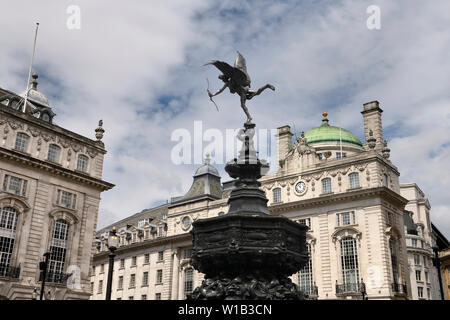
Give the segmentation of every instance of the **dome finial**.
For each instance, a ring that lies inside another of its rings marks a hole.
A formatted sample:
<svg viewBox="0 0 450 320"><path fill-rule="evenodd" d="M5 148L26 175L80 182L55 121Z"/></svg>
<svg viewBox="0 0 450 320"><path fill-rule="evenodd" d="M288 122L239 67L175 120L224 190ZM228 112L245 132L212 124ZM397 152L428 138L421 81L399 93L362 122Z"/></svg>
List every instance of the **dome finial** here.
<svg viewBox="0 0 450 320"><path fill-rule="evenodd" d="M34 72L32 76L33 79L31 83L32 83L32 89L37 90L37 86L38 82L37 83L38 76L37 72Z"/></svg>
<svg viewBox="0 0 450 320"><path fill-rule="evenodd" d="M210 153L208 151L205 155L205 164L210 164L210 159L211 161L210 157Z"/></svg>
<svg viewBox="0 0 450 320"><path fill-rule="evenodd" d="M323 119L324 120L328 120L327 117L328 113L326 111L322 113Z"/></svg>

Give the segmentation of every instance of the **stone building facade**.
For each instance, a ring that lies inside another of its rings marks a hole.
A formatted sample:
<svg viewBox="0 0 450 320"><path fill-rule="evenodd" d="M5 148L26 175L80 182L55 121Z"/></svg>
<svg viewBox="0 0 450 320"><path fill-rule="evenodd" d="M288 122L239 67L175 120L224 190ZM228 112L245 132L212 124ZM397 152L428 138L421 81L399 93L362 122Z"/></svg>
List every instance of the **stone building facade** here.
<svg viewBox="0 0 450 320"><path fill-rule="evenodd" d="M390 151L383 139L382 111L377 100L364 105L362 113L365 139L364 144L350 131L329 125L328 115L324 113L321 125L294 137L289 126L279 127L277 136L278 158L276 171L261 178L262 188L266 193L271 214L285 216L297 222L308 226L307 243L310 259L302 270L291 277L311 298L326 299L413 299L403 213L408 201L401 193L398 168L390 161ZM104 299L107 275L108 253L103 243L112 227L117 227L123 239L117 253L112 286L112 299L182 299L201 283L203 276L192 269L189 263L191 244L190 232L194 220L218 216L228 212L227 200L235 182L229 181L221 184L219 174L206 157L204 165L197 169L192 186L185 196L176 198L160 208L146 210L98 231L98 250L94 258L91 280L93 292L92 299Z"/></svg>
<svg viewBox="0 0 450 320"><path fill-rule="evenodd" d="M88 299L90 295L90 284L88 276L94 251L92 246L97 223L97 218L101 192L113 188L112 184L102 180L103 159L106 151L101 140L104 131L100 124L96 131L98 140L90 139L53 124L54 114L45 95L37 90L37 74L33 74L32 86L29 91L26 108L24 96L0 88L0 279L0 298L5 299L30 299L38 297L42 278L39 267L45 252L50 252L45 293L45 299Z"/></svg>

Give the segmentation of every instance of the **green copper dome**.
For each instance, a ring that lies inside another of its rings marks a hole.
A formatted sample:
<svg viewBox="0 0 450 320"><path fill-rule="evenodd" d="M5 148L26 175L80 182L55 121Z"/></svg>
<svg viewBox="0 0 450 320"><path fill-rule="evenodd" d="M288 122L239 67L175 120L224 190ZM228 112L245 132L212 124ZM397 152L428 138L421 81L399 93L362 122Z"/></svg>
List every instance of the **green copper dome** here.
<svg viewBox="0 0 450 320"><path fill-rule="evenodd" d="M323 114L324 118L320 127L314 128L310 130L305 133L305 137L308 145L325 142L343 142L353 144L362 147L361 141L353 134L347 130L337 127L328 125L329 120L326 118L327 114L325 111Z"/></svg>

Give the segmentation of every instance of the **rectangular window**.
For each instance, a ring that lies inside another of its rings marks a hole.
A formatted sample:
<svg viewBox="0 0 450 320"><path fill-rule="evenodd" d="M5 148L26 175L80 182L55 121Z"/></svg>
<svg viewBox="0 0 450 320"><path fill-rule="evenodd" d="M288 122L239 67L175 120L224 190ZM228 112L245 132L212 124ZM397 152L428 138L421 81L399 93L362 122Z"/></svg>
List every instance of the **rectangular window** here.
<svg viewBox="0 0 450 320"><path fill-rule="evenodd" d="M431 292L430 288L427 288L427 296L430 301L432 297L431 296Z"/></svg>
<svg viewBox="0 0 450 320"><path fill-rule="evenodd" d="M57 163L59 162L60 152L61 148L59 146L52 144L49 147L48 154L48 158L46 158L50 161Z"/></svg>
<svg viewBox="0 0 450 320"><path fill-rule="evenodd" d="M77 170L85 172L87 171L88 162L88 158L87 157L83 155L79 155L77 161Z"/></svg>
<svg viewBox="0 0 450 320"><path fill-rule="evenodd" d="M145 294L141 296L141 300L147 300L147 294L146 296Z"/></svg>
<svg viewBox="0 0 450 320"><path fill-rule="evenodd" d="M425 279L428 284L429 282L429 274L426 270L425 272Z"/></svg>
<svg viewBox="0 0 450 320"><path fill-rule="evenodd" d="M119 276L118 286L118 290L124 289L123 288L123 276Z"/></svg>
<svg viewBox="0 0 450 320"><path fill-rule="evenodd" d="M134 288L135 286L135 274L131 274L130 277L129 288Z"/></svg>
<svg viewBox="0 0 450 320"><path fill-rule="evenodd" d="M29 141L29 136L23 133L18 132L16 138L15 145L14 149L19 150L17 151L27 152L28 145Z"/></svg>
<svg viewBox="0 0 450 320"><path fill-rule="evenodd" d="M66 208L73 209L77 208L76 207L76 194L71 193L63 190L58 190L57 193L57 200L56 204Z"/></svg>
<svg viewBox="0 0 450 320"><path fill-rule="evenodd" d="M3 183L3 191L11 193L20 196L26 196L27 181L13 176L7 175L5 175Z"/></svg>
<svg viewBox="0 0 450 320"><path fill-rule="evenodd" d="M187 299L188 294L192 293L193 289L193 269L191 268L185 270L185 275L184 288L185 298Z"/></svg>
<svg viewBox="0 0 450 320"><path fill-rule="evenodd" d="M120 269L123 269L125 266L125 259L121 259L120 262Z"/></svg>
<svg viewBox="0 0 450 320"><path fill-rule="evenodd" d="M158 261L163 261L164 257L164 251L159 251L158 254Z"/></svg>
<svg viewBox="0 0 450 320"><path fill-rule="evenodd" d="M186 249L184 250L183 251L183 259L187 259L191 258L192 254L192 249Z"/></svg>
<svg viewBox="0 0 450 320"><path fill-rule="evenodd" d="M273 201L274 203L278 203L281 202L281 188L277 188L273 190Z"/></svg>
<svg viewBox="0 0 450 320"><path fill-rule="evenodd" d="M411 242L412 240L412 245L413 247L417 247L417 239L412 239Z"/></svg>
<svg viewBox="0 0 450 320"><path fill-rule="evenodd" d="M143 275L143 279L142 284L143 286L147 286L148 284L148 274L149 274L148 272L144 272Z"/></svg>
<svg viewBox="0 0 450 320"><path fill-rule="evenodd" d="M310 228L310 218L302 218L304 219L300 219L299 218L298 223L306 226Z"/></svg>
<svg viewBox="0 0 450 320"><path fill-rule="evenodd" d="M421 278L421 270L417 270L415 271L416 277L416 281L422 281Z"/></svg>
<svg viewBox="0 0 450 320"><path fill-rule="evenodd" d="M159 269L158 271L157 269L157 273L156 282L157 284L161 284L163 279L163 270Z"/></svg>
<svg viewBox="0 0 450 320"><path fill-rule="evenodd" d="M326 178L322 180L322 192L323 194L327 194L332 192L331 181L331 179L330 178Z"/></svg>
<svg viewBox="0 0 450 320"><path fill-rule="evenodd" d="M104 273L104 264L101 264L100 273Z"/></svg>
<svg viewBox="0 0 450 320"><path fill-rule="evenodd" d="M155 300L161 300L161 293L155 293Z"/></svg>
<svg viewBox="0 0 450 320"><path fill-rule="evenodd" d="M338 226L342 226L356 224L355 212L353 211L349 212L337 213L337 224Z"/></svg>
<svg viewBox="0 0 450 320"><path fill-rule="evenodd" d="M138 257L134 256L132 258L131 266L136 266L137 262L137 258Z"/></svg>
<svg viewBox="0 0 450 320"><path fill-rule="evenodd" d="M420 265L420 256L416 254L414 254L414 264L416 265Z"/></svg>
<svg viewBox="0 0 450 320"><path fill-rule="evenodd" d="M127 300L134 300L134 297L133 296L129 296L129 299Z"/></svg>
<svg viewBox="0 0 450 320"><path fill-rule="evenodd" d="M387 212L386 217L386 223L388 226L392 226L393 222L393 216L391 212Z"/></svg>
<svg viewBox="0 0 450 320"><path fill-rule="evenodd" d="M360 187L359 174L354 172L354 173L349 174L350 188L358 188Z"/></svg>
<svg viewBox="0 0 450 320"><path fill-rule="evenodd" d="M423 298L423 287L419 287L417 288L418 290L418 296L419 298Z"/></svg>
<svg viewBox="0 0 450 320"><path fill-rule="evenodd" d="M102 293L103 284L103 280L99 280L98 291L97 293L100 294Z"/></svg>
<svg viewBox="0 0 450 320"><path fill-rule="evenodd" d="M149 254L145 254L144 257L144 263L147 264L148 264L150 260L149 261L150 255Z"/></svg>

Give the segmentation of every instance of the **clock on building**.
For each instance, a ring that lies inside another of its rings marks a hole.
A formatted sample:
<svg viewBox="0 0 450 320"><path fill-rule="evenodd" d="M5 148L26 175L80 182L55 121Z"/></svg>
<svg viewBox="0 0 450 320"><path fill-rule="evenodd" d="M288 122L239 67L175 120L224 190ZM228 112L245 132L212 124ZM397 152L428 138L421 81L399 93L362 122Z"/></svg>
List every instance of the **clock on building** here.
<svg viewBox="0 0 450 320"><path fill-rule="evenodd" d="M301 181L299 182L295 185L295 192L300 195L302 195L306 192L307 188L306 184L304 183L306 182Z"/></svg>

